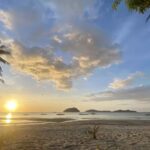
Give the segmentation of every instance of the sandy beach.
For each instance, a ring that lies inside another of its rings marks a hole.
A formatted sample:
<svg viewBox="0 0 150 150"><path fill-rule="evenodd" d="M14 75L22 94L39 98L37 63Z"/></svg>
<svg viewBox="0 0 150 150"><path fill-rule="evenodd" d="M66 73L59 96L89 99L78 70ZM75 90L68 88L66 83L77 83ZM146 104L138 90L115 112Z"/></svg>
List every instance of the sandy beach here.
<svg viewBox="0 0 150 150"><path fill-rule="evenodd" d="M17 126L13 125L0 127L0 150L150 150L150 121L128 121L94 120L84 120L86 121L58 122L50 123L46 124L34 125L29 125ZM94 127L100 127L96 133L97 139L93 139L91 132L93 131Z"/></svg>

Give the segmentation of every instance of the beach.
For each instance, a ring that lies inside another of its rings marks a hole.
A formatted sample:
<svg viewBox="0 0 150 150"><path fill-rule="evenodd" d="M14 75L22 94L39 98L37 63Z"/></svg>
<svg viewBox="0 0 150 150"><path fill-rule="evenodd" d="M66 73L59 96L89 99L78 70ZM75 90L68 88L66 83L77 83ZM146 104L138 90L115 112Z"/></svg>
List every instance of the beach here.
<svg viewBox="0 0 150 150"><path fill-rule="evenodd" d="M69 121L63 122L63 120L57 122L57 118L54 122L43 124L23 125L19 126L15 125L3 126L0 127L0 150L150 150L150 121L126 120L95 120ZM98 130L96 132L96 139L94 139L92 133L95 127L98 127Z"/></svg>

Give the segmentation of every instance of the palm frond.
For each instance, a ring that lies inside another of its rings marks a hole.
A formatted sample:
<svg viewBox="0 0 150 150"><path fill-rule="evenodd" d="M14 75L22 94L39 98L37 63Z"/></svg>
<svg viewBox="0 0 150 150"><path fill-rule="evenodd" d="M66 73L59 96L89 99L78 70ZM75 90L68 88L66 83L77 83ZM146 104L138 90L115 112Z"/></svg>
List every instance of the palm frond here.
<svg viewBox="0 0 150 150"><path fill-rule="evenodd" d="M8 50L8 49L5 45L4 46L0 40L0 55L11 55L11 54ZM9 64L4 58L0 57L0 62L4 63L5 64ZM0 68L0 76L1 77L3 76L2 75L2 70L3 72L1 65ZM4 79L0 78L0 81L2 83L4 83Z"/></svg>
<svg viewBox="0 0 150 150"><path fill-rule="evenodd" d="M0 58L0 62L1 62L5 64L10 64L8 62L1 57Z"/></svg>
<svg viewBox="0 0 150 150"><path fill-rule="evenodd" d="M146 22L148 22L150 18L150 13L146 19Z"/></svg>
<svg viewBox="0 0 150 150"><path fill-rule="evenodd" d="M0 78L2 75L2 67L0 65Z"/></svg>
<svg viewBox="0 0 150 150"><path fill-rule="evenodd" d="M119 4L120 4L122 0L115 0L112 5L112 7L115 11L116 10Z"/></svg>
<svg viewBox="0 0 150 150"><path fill-rule="evenodd" d="M0 55L10 55L10 52L8 51L2 50L0 46Z"/></svg>

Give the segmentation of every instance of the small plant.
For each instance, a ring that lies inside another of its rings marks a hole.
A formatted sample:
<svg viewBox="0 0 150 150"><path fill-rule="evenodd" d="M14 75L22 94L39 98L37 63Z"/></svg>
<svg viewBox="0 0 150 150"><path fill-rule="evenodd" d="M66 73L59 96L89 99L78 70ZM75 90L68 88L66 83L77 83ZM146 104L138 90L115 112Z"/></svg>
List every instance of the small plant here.
<svg viewBox="0 0 150 150"><path fill-rule="evenodd" d="M95 126L87 130L87 134L91 137L93 137L91 138L96 140L97 138L97 134L99 130L99 126L95 125Z"/></svg>
<svg viewBox="0 0 150 150"><path fill-rule="evenodd" d="M100 150L100 146L98 144L96 150Z"/></svg>

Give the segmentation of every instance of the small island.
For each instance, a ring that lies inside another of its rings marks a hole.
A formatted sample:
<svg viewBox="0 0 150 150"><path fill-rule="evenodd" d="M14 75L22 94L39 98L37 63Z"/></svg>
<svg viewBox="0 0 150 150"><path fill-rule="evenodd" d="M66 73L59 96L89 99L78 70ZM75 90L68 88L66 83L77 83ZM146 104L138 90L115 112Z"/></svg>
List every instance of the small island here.
<svg viewBox="0 0 150 150"><path fill-rule="evenodd" d="M93 113L100 112L110 112L112 111L104 110L99 110L92 109L85 111L88 112L93 112L91 113L95 112Z"/></svg>
<svg viewBox="0 0 150 150"><path fill-rule="evenodd" d="M129 113L133 112L134 113L138 111L130 110L117 110L113 112L129 112Z"/></svg>
<svg viewBox="0 0 150 150"><path fill-rule="evenodd" d="M80 110L78 108L74 107L70 108L68 108L63 111L65 112L80 112Z"/></svg>

